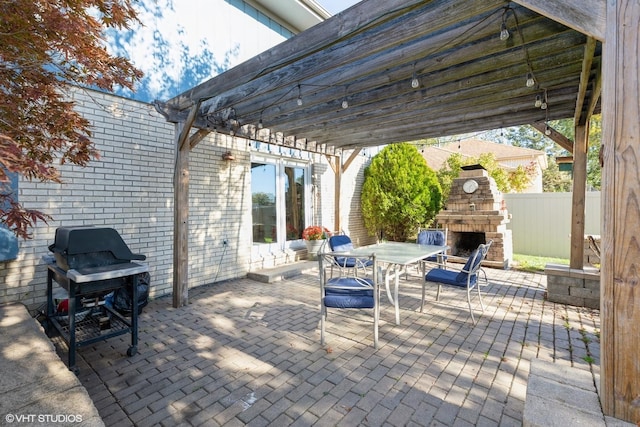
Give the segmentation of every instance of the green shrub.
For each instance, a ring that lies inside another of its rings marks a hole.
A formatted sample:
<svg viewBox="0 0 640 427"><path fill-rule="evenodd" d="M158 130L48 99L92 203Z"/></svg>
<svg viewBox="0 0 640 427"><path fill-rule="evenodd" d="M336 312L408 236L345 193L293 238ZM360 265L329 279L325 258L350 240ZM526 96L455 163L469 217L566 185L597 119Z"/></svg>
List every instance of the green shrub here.
<svg viewBox="0 0 640 427"><path fill-rule="evenodd" d="M362 212L365 226L370 234L390 240L403 241L414 234L418 226L430 224L442 206L442 191L435 172L429 168L415 146L405 143L388 145L373 158L370 165L365 169L361 200Z"/></svg>

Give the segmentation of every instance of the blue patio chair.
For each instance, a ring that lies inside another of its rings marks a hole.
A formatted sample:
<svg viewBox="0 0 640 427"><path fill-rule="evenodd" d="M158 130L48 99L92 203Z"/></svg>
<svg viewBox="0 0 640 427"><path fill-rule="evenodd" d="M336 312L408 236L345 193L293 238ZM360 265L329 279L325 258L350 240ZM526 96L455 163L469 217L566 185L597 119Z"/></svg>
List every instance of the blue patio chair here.
<svg viewBox="0 0 640 427"><path fill-rule="evenodd" d="M374 347L378 349L379 300L379 292L376 263L374 254L366 258L373 267L371 277L344 276L336 277L331 277L327 270L333 267L335 254L329 253L319 254L319 259L321 291L321 344L325 345L325 327L328 309L372 309L374 330Z"/></svg>
<svg viewBox="0 0 640 427"><path fill-rule="evenodd" d="M446 246L447 240L448 228L419 228L416 244L425 245L429 245ZM440 268L445 268L446 270L448 256L445 249L440 253L431 256L424 259L423 262L432 263L436 264Z"/></svg>
<svg viewBox="0 0 640 427"><path fill-rule="evenodd" d="M481 268L481 263L486 257L488 251L493 241L491 240L485 244L480 244L478 248L474 250L461 271L451 269L433 268L425 275L425 280L423 283L421 308L420 311L423 311L425 295L425 288L428 282L435 283L438 285L436 300L438 302L442 285L446 285L459 288L466 289L468 306L472 321L475 326L476 322L471 303L471 292L473 288L477 289L478 296L483 313L484 307L480 290L480 279L484 280L484 284L488 284L486 274ZM482 272L482 278L479 277Z"/></svg>
<svg viewBox="0 0 640 427"><path fill-rule="evenodd" d="M338 253L343 252L348 252L354 248L350 237L344 234L334 234L328 238L328 244L331 251L337 253L333 259L333 265L339 268L342 276L348 275L346 273L352 272L354 276L358 276L358 270L366 274L366 269L372 265L371 261L368 259L361 259L352 257L342 256Z"/></svg>

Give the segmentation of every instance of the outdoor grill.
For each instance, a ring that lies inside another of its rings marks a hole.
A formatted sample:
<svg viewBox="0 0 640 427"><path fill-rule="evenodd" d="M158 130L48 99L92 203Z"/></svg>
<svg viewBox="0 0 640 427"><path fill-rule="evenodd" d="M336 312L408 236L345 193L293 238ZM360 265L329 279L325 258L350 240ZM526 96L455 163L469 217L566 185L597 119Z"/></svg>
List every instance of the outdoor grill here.
<svg viewBox="0 0 640 427"><path fill-rule="evenodd" d="M69 345L69 369L75 370L75 349L79 347L127 333L131 333L131 345L126 353L132 357L137 351L138 305L139 299L138 285L141 280L148 280L148 266L138 262L147 259L144 255L132 253L118 232L114 228L86 226L77 227L61 227L56 230L54 243L47 248L54 254L55 261L48 263L47 294L47 326L55 328ZM129 319L104 302L103 297L112 292L123 292L131 295L132 308ZM54 280L68 292L68 312L63 314L55 310L53 298L53 284ZM94 301L85 307L83 301Z"/></svg>

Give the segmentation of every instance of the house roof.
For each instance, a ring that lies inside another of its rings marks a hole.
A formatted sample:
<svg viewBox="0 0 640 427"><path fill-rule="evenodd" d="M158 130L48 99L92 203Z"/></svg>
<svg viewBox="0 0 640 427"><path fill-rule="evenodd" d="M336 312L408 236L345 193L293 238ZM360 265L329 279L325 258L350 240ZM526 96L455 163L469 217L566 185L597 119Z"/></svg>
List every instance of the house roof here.
<svg viewBox="0 0 640 427"><path fill-rule="evenodd" d="M249 3L257 6L275 19L282 25L288 28L295 33L299 33L317 24L330 17L330 13L314 0L248 0Z"/></svg>
<svg viewBox="0 0 640 427"><path fill-rule="evenodd" d="M431 169L439 170L449 157L453 154L458 153L465 158L476 158L485 153L493 153L496 161L503 164L509 161L534 161L538 163L542 169L546 169L547 165L546 153L542 151L491 142L473 138L447 143L436 146L426 146L419 149Z"/></svg>
<svg viewBox="0 0 640 427"><path fill-rule="evenodd" d="M606 2L602 0L568 0L561 2L545 0L365 0L255 57L165 102L157 101L155 106L169 121L200 129L201 133L215 131L288 146L330 153L343 148L364 147L536 123L572 117L578 123L584 123L589 115L599 111L602 46ZM548 108L544 110L533 105L537 95L547 98ZM499 37L503 22L511 36L505 40ZM524 85L528 73L534 78L532 87ZM411 87L414 75L418 86Z"/></svg>

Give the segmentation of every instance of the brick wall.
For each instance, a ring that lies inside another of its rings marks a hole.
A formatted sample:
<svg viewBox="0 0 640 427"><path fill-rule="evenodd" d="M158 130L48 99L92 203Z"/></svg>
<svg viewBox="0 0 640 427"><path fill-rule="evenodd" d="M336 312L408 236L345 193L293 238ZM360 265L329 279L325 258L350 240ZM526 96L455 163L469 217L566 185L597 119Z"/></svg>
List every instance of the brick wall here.
<svg viewBox="0 0 640 427"><path fill-rule="evenodd" d="M24 181L19 182L20 200L28 208L37 209L54 217L48 224L39 224L33 231L33 239L20 242L19 256L15 261L0 262L0 304L19 301L34 309L45 301L46 266L41 257L50 255L47 246L53 243L56 228L61 226L90 225L113 227L119 232L133 252L146 255L152 279L151 298L173 293L173 216L174 126L166 121L151 105L94 91L72 90L70 95L78 104L77 109L91 122L95 147L100 151L100 159L93 161L85 168L68 165L60 166L64 184L48 184ZM251 259L251 223L250 148L247 140L211 133L190 152L189 227L189 287L245 276L251 268L265 268ZM360 245L369 243L359 212L363 168L367 158L360 156L351 165L343 177L342 205L343 225ZM313 159L315 180L314 221L331 229L334 222L334 175L324 156L315 155ZM294 261L297 256L288 251L275 254L268 259L275 264ZM230 150L236 159L229 162L222 159L222 154Z"/></svg>
<svg viewBox="0 0 640 427"><path fill-rule="evenodd" d="M93 161L85 168L68 165L60 166L64 184L47 184L22 180L19 184L19 198L25 207L40 210L54 217L48 224L41 223L33 231L33 240L21 241L18 260L0 263L0 303L19 301L33 308L45 301L46 269L42 256L51 254L46 247L53 242L56 227L82 225L108 226L117 229L134 253L141 253L147 255L156 295L166 293L171 287L172 238L173 220L173 196L171 172L173 168L173 126L169 124L149 105L92 91L72 90L71 95L78 103L78 109L92 124L93 140L101 158Z"/></svg>
<svg viewBox="0 0 640 427"><path fill-rule="evenodd" d="M47 224L41 223L33 231L33 239L21 242L17 260L0 263L0 303L20 301L33 309L45 301L46 267L41 257L51 254L46 247L53 242L56 228L61 226L82 225L108 226L117 229L133 252L146 254L152 278L151 297L172 293L174 129L151 105L93 91L73 90L71 95L78 103L77 109L92 123L93 142L100 153L100 159L91 162L87 168L64 165L60 167L64 184L46 184L21 180L19 184L20 200L28 208L41 210L54 218ZM251 224L251 197L249 189L249 155L246 141L214 135L202 141L190 154L190 215L189 226L190 250L189 261L190 287L246 275L247 271ZM221 159L222 153L232 149L237 159L229 164ZM227 247L222 246L222 238L230 239Z"/></svg>

